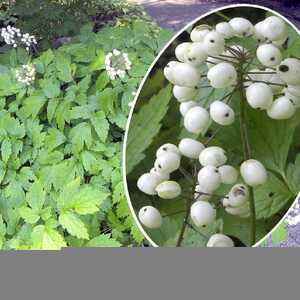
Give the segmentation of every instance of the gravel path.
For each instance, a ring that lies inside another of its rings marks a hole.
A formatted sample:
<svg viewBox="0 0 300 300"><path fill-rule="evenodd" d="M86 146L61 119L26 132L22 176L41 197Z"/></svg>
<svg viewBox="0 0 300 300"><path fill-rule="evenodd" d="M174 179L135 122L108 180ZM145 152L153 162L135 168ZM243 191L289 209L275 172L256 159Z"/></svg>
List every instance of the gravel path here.
<svg viewBox="0 0 300 300"><path fill-rule="evenodd" d="M272 0L266 1L255 1L247 0L249 1L219 0L175 0L129 0L130 2L143 5L145 9L161 26L178 30L194 19L207 12L214 9L225 5L243 2L262 5L273 9L281 13L285 16L288 17L300 28L300 18L298 12L300 8L300 3L295 6L299 9L294 9L289 6L289 8L283 3L292 2L299 2L297 1L276 1Z"/></svg>

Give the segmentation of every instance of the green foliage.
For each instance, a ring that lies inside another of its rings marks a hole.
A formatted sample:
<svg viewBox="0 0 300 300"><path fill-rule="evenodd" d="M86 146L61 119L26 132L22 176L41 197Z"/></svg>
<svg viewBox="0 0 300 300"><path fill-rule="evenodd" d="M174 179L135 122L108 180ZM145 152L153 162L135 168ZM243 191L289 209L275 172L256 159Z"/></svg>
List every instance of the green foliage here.
<svg viewBox="0 0 300 300"><path fill-rule="evenodd" d="M21 50L12 50L0 55L0 143L1 149L0 172L1 195L0 200L0 244L2 249L59 249L63 247L115 247L141 244L144 238L137 228L128 207L123 187L121 167L121 153L123 136L129 109L128 103L133 100L132 93L136 91L144 72L150 63L143 60L144 52L155 57L166 34L140 21L122 27L108 27L97 33L93 32L90 24L83 27L75 42L66 45L55 50L49 49L31 60L36 69L36 80L32 86L27 87L17 82L15 75L15 68L29 61ZM107 76L104 63L105 55L116 48L127 52L133 64L132 72L124 78L111 81ZM155 41L149 45L149 40Z"/></svg>
<svg viewBox="0 0 300 300"><path fill-rule="evenodd" d="M93 18L97 29L107 24L115 24L119 22L127 22L132 20L141 19L150 23L150 19L139 6L130 4L124 0L84 0L23 0L21 1L7 1L7 3L0 4L0 22L2 21L4 25L9 22L14 24L22 29L43 39L42 43L46 46L52 43L54 38L65 36L73 36L77 34L79 29L83 23L90 22Z"/></svg>
<svg viewBox="0 0 300 300"><path fill-rule="evenodd" d="M287 228L287 224L284 222L282 222L276 229L272 234L271 237L273 244L277 245L282 242L287 240L288 238Z"/></svg>

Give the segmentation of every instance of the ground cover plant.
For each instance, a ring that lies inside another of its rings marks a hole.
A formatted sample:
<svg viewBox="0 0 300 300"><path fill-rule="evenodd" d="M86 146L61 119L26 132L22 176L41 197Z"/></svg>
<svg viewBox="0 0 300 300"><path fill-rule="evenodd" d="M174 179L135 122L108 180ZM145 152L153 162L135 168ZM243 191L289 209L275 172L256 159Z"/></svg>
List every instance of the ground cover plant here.
<svg viewBox="0 0 300 300"><path fill-rule="evenodd" d="M44 249L53 250L65 247L112 247L139 245L143 242L143 237L132 218L124 193L121 166L121 153L124 131L130 106L141 80L152 61L170 37L170 32L148 23L133 19L114 25L106 26L97 31L94 23L88 23L80 28L79 35L72 36L72 41L56 49L40 47L39 42L43 40L42 31L36 36L24 26L30 24L22 18L22 28L7 22L1 31L1 39L4 49L0 55L0 137L1 149L0 172L0 245L2 249ZM27 11L30 16L32 11Z"/></svg>
<svg viewBox="0 0 300 300"><path fill-rule="evenodd" d="M299 154L299 87L300 83L299 34L279 16L275 16L264 10L255 8L241 7L227 9L207 17L179 36L160 58L143 88L130 123L126 147L126 161L127 183L131 202L139 221L153 242L161 246L252 246L269 232L285 214L299 192L300 178L298 170Z"/></svg>

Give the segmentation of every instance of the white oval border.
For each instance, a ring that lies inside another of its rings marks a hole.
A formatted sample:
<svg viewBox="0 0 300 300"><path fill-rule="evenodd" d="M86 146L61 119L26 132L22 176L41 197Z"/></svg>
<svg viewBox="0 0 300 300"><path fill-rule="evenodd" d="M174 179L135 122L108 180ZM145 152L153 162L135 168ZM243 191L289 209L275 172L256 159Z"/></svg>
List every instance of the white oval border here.
<svg viewBox="0 0 300 300"><path fill-rule="evenodd" d="M133 101L132 105L127 121L125 132L122 154L122 163L123 183L126 197L129 208L137 226L144 236L153 247L163 247L156 244L150 237L144 229L140 223L134 209L130 199L126 177L126 148L129 128L136 103L139 97L139 95L150 73L157 62L164 53L167 48L185 31L193 25L202 19L210 15L223 10L231 8L245 7L249 7L258 8L269 12L282 18L300 35L300 30L290 21L285 17L279 13L269 8L263 6L250 4L233 4L231 5L221 6L202 15L192 21L185 26L173 36L170 40L163 48L159 53L153 62L150 66L148 70L140 84ZM286 213L273 229L265 236L254 245L250 247L255 247L259 246L262 242L272 235L272 234L281 224L285 219L292 209L300 196L300 191L295 200L289 209Z"/></svg>

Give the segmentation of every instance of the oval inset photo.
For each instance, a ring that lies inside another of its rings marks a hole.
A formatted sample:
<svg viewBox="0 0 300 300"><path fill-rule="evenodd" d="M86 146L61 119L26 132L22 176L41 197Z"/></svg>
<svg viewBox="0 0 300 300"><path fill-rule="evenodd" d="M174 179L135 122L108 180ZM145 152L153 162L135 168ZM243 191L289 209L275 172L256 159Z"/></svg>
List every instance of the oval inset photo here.
<svg viewBox="0 0 300 300"><path fill-rule="evenodd" d="M257 245L275 228L288 212L300 189L299 155L300 109L300 38L295 26L279 14L264 7L246 5L225 7L201 17L179 33L165 48L152 66L138 92L128 125L124 153L124 173L126 177L128 201L137 222L150 244L154 246L211 247L248 247Z"/></svg>

